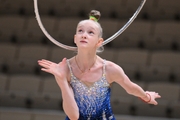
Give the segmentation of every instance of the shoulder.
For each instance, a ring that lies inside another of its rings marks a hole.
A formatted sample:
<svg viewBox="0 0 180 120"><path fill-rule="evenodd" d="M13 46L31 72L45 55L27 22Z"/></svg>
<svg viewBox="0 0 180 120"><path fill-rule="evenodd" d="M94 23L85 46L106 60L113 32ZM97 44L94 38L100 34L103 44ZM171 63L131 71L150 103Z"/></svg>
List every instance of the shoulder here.
<svg viewBox="0 0 180 120"><path fill-rule="evenodd" d="M124 72L122 68L118 65L115 63L110 61L106 61L106 76L109 82L111 83L115 81L116 79L120 79L123 78L124 74Z"/></svg>
<svg viewBox="0 0 180 120"><path fill-rule="evenodd" d="M70 81L71 78L70 77L72 73L71 74L72 70L73 62L73 58L69 58L71 59L67 59L66 62L67 75L67 79L69 83Z"/></svg>
<svg viewBox="0 0 180 120"><path fill-rule="evenodd" d="M123 70L120 66L115 63L111 61L106 60L106 68L107 72L117 72L117 70L121 70L119 71Z"/></svg>

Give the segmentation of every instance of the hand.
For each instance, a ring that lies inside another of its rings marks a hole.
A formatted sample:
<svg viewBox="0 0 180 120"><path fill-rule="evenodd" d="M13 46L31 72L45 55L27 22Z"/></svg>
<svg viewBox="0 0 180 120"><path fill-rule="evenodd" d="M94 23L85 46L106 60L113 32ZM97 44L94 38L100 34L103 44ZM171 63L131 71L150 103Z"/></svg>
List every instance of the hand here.
<svg viewBox="0 0 180 120"><path fill-rule="evenodd" d="M41 68L41 70L46 72L49 73L53 74L54 76L58 76L58 78L63 79L66 77L67 77L67 69L66 58L65 58L59 63L58 64L44 59L40 60L38 60L38 64L44 68Z"/></svg>
<svg viewBox="0 0 180 120"><path fill-rule="evenodd" d="M147 99L146 100L142 98L142 100L150 104L158 105L157 104L159 103L154 99L158 98L162 98L161 97L158 93L149 91L146 91Z"/></svg>

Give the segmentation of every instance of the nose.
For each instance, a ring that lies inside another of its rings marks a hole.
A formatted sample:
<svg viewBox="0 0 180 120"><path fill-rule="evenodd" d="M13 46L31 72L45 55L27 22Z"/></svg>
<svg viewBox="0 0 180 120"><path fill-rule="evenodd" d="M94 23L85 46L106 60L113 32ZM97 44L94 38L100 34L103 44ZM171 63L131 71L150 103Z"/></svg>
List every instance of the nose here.
<svg viewBox="0 0 180 120"><path fill-rule="evenodd" d="M82 38L85 39L87 38L87 35L85 31L82 35Z"/></svg>

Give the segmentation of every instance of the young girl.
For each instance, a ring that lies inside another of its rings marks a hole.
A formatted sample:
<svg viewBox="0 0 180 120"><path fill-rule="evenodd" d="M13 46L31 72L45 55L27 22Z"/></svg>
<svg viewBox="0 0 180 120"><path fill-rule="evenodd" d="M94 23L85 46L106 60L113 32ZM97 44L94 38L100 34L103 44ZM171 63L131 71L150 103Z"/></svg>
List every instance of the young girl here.
<svg viewBox="0 0 180 120"><path fill-rule="evenodd" d="M38 61L39 65L43 67L42 70L49 73L53 74L60 88L62 93L63 103L63 109L67 116L66 120L115 120L111 107L110 102L110 84L114 82L118 83L121 86L128 92L126 93L136 96L140 98L147 103L157 105L156 98L160 98L159 94L155 92L144 91L141 87L134 83L130 81L130 80L124 72L121 67L111 61L105 60L100 57L96 54L103 42L102 33L102 29L99 23L97 22L100 16L99 11L92 10L90 14L90 19L81 21L78 23L75 36L74 37L74 42L77 46L77 55L69 59L64 58L61 62L57 64L53 62L44 59Z"/></svg>

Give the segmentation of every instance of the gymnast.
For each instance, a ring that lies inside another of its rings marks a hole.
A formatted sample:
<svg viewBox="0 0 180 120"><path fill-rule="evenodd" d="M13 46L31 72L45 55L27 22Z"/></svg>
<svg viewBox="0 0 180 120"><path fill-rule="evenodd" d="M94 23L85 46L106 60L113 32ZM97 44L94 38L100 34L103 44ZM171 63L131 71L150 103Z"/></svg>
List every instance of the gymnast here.
<svg viewBox="0 0 180 120"><path fill-rule="evenodd" d="M63 109L66 115L67 115L66 120L115 120L115 118L111 106L110 102L111 84L114 82L118 83L128 94L133 95L140 98L147 103L156 105L159 103L154 99L162 97L159 94L153 91L145 91L137 84L132 82L124 72L122 68L116 64L110 61L104 59L98 56L97 52L102 52L103 48L102 44L104 40L103 40L102 36L103 32L101 25L98 21L100 17L100 11L92 10L89 15L89 19L80 21L77 26L75 35L74 36L74 42L77 47L77 54L73 57L68 59L64 58L60 63L55 63L51 61L43 59L38 61L39 65L42 67L42 71L44 71L53 75L54 75L56 81L60 88L62 93L63 103Z"/></svg>

